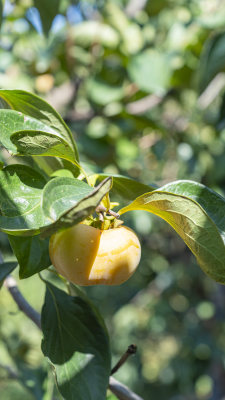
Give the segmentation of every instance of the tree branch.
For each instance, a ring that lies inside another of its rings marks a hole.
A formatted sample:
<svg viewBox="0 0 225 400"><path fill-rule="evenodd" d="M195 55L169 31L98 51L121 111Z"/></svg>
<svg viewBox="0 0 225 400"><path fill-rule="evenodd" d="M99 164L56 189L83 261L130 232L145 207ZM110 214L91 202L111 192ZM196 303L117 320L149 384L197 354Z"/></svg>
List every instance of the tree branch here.
<svg viewBox="0 0 225 400"><path fill-rule="evenodd" d="M119 382L113 377L111 375L110 379L109 384L110 391L117 396L119 400L144 400L144 399L133 392L125 385Z"/></svg>
<svg viewBox="0 0 225 400"><path fill-rule="evenodd" d="M23 296L19 290L17 286L17 284L14 278L10 275L5 279L4 284L4 285L8 290L9 292L21 311L30 319L34 322L39 329L41 329L41 318L39 313L34 309L33 309Z"/></svg>
<svg viewBox="0 0 225 400"><path fill-rule="evenodd" d="M22 312L35 323L35 324L41 331L41 319L40 315L37 311L33 309L23 296L19 290L17 284L15 280L12 276L8 276L5 280L4 283L12 297ZM110 390L117 396L119 400L144 400L134 393L128 388L124 385L119 382L114 378L110 377L109 386ZM0 262L1 264L1 257Z"/></svg>

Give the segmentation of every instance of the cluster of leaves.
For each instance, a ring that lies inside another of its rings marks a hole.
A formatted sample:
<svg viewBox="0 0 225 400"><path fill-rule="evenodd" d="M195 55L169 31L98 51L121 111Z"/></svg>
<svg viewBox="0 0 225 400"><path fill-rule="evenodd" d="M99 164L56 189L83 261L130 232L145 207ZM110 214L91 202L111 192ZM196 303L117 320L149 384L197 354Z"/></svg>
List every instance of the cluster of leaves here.
<svg viewBox="0 0 225 400"><path fill-rule="evenodd" d="M80 222L93 213L96 207L111 188L113 178L101 176L102 182L94 188L76 177L47 177L46 171L42 170L37 164L35 168L20 164L12 164L1 169L1 214L0 218L1 230L9 235L11 245L19 261L21 278L30 276L49 266L50 262L48 254L48 239L43 240L43 236L49 235L58 230ZM87 398L94 378L96 394L92 391L93 399L104 399L110 372L110 351L106 332L90 305L80 297L72 297L48 283L45 302L42 312L42 325L44 336L42 348L44 353L54 365L60 391L66 399ZM225 261L224 240L224 217L225 202L223 198L202 185L189 181L178 181L155 190L125 177L115 176L115 189L124 199L133 200L130 204L118 211L122 214L133 210L146 210L160 216L172 225L194 253L203 269L215 279L224 282L224 265ZM28 92L1 90L2 103L1 116L2 145L13 155L19 156L54 157L65 159L72 167L67 170L76 175L82 168L79 164L76 146L69 129L50 105ZM12 263L3 264L5 274L12 271ZM103 346L103 339L99 340L102 334L107 345ZM65 168L57 170L63 176ZM136 198L139 189L143 194ZM37 253L39 258L32 261ZM83 386L83 378L87 384ZM74 164L77 168L73 171Z"/></svg>
<svg viewBox="0 0 225 400"><path fill-rule="evenodd" d="M193 251L203 269L217 281L224 282L224 199L204 186L187 181L164 185L169 181L186 178L201 181L223 194L225 173L223 153L225 149L223 83L224 55L223 10L212 4L202 9L197 1L179 3L174 0L172 10L167 0L146 2L145 8L133 14L122 1L94 5L82 2L69 9L69 2L55 2L53 15L39 2L20 2L11 10L3 23L2 34L0 83L2 87L27 89L46 94L47 99L64 114L65 119L76 133L83 167L92 173L104 171L99 180L121 173L146 183L158 181L161 188L157 190L124 177L114 176L112 194L120 196L125 205L133 201L124 211L135 209L150 211L169 222ZM3 90L1 96L1 138L3 146L13 155L28 157L16 159L23 167L13 164L1 169L1 229L9 235L10 241L20 265L20 278L28 277L50 265L48 254L48 238L40 239L40 234L47 235L60 227L79 221L93 211L101 196L110 189L110 179L96 190L76 178L80 175L78 153L70 131L56 112L45 102L24 92ZM125 337L121 335L118 321L121 317L137 321L142 328L127 323L128 337L136 343L141 336L147 338L144 346L155 348L154 331L157 338L159 352L165 341L173 349L173 342L168 339L163 321L172 335L179 336L184 331L176 325L176 333L165 314L169 311L173 322L178 309L175 292L182 293L182 300L192 297L191 285L187 277L182 287L182 276L175 272L168 272L165 265L170 256L170 251L164 251L166 246L174 243L175 248L179 248L180 242L170 238L170 232L161 224L161 233L152 227L153 244L148 242L147 234L154 219L144 214L144 223L139 222L140 217L130 217L126 216L142 235L147 244L141 273L135 277L140 285L132 283L125 296L122 289L116 297L126 304L140 287L144 292L137 302L138 306L124 305L114 316L112 325L120 344L112 342L118 354L126 348ZM143 373L146 381L172 382L161 377L171 375L167 367L169 358L175 357L177 353L168 351L168 359L153 351L147 354L140 339ZM43 348L55 364L62 392L72 390L65 383L65 370L72 355L66 348L63 361L58 354L51 355L47 338ZM152 284L154 293L163 291L165 298L150 305L145 299L149 289L146 285L156 271L159 280ZM32 4L39 9L43 28L48 37L41 36L33 27L34 21L28 12ZM76 360L69 365L70 370L77 364L84 371L92 353L98 361L98 349L91 349L84 361L81 349L77 349ZM49 308L53 301L58 304L59 314L64 315L61 309L63 294L50 287L48 294ZM185 261L174 259L179 265L173 270L187 275L182 263L192 262L184 256ZM106 357L103 363L106 389L109 373L109 361ZM60 29L52 22L57 13L64 22ZM220 83L215 95L209 87L213 79ZM99 293L94 289L89 293L105 302L104 292ZM70 15L75 12L81 23L73 24ZM11 163L12 159L3 151L2 162ZM158 313L155 323L149 316L153 309ZM187 315L183 325L193 322L194 316ZM139 317L139 310L144 304L147 312ZM121 304L111 300L112 309L119 308ZM5 273L16 266L4 264ZM179 283L165 285L176 276ZM157 358L158 369L149 361ZM153 338L149 338L148 320ZM181 376L177 381L188 384ZM157 259L157 248L163 256ZM168 299L170 310L164 306ZM201 341L201 334L193 328ZM71 328L65 325L65 334ZM153 255L148 261L150 249ZM153 243L162 242L162 247ZM54 84L56 88L48 93ZM193 370L191 360L189 371Z"/></svg>

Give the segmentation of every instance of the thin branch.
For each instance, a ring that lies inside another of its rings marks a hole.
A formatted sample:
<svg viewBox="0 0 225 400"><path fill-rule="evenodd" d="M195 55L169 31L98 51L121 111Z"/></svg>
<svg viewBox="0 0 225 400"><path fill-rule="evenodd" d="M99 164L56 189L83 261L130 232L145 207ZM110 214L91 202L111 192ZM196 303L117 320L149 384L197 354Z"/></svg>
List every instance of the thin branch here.
<svg viewBox="0 0 225 400"><path fill-rule="evenodd" d="M14 278L9 276L5 279L4 283L11 295L21 311L23 311L25 315L33 321L41 331L41 318L39 313L30 306L19 290L16 282ZM124 385L119 382L114 378L110 377L109 386L110 390L117 396L119 400L144 400L134 393L128 388ZM1 262L2 257L0 261Z"/></svg>
<svg viewBox="0 0 225 400"><path fill-rule="evenodd" d="M209 84L203 92L198 99L197 103L200 109L204 110L205 109L211 104L225 86L225 73L223 72L219 72Z"/></svg>
<svg viewBox="0 0 225 400"><path fill-rule="evenodd" d="M2 369L6 371L7 373L7 378L9 379L13 379L20 380L20 377L19 376L10 366L0 363L0 369Z"/></svg>
<svg viewBox="0 0 225 400"><path fill-rule="evenodd" d="M5 279L4 284L6 288L7 288L9 292L21 311L30 319L34 322L39 329L41 329L41 318L39 313L35 310L30 305L23 296L19 290L17 286L17 284L14 278L10 275Z"/></svg>
<svg viewBox="0 0 225 400"><path fill-rule="evenodd" d="M145 113L148 111L149 111L158 105L164 100L164 96L158 96L154 94L150 94L141 99L131 102L126 105L126 111L131 114L133 115L137 115Z"/></svg>
<svg viewBox="0 0 225 400"><path fill-rule="evenodd" d="M121 366L125 363L130 356L136 353L137 349L137 346L135 344L131 344L128 348L126 352L125 352L117 363L112 369L111 371L111 375L117 372Z"/></svg>
<svg viewBox="0 0 225 400"><path fill-rule="evenodd" d="M144 399L133 392L125 385L119 382L113 377L111 375L110 379L109 384L110 391L117 396L119 400L144 400Z"/></svg>

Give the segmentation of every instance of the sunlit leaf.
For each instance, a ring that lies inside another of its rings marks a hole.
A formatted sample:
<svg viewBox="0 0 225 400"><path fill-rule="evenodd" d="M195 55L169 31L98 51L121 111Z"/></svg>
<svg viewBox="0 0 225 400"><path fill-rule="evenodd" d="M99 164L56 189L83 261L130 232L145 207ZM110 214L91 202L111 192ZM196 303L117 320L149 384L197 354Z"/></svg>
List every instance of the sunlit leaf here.
<svg viewBox="0 0 225 400"><path fill-rule="evenodd" d="M60 229L69 227L78 223L82 221L94 212L97 206L103 198L109 191L112 185L112 181L110 177L107 178L96 187L86 196L79 201L67 211L60 215L57 220L50 225L42 228L42 237L45 237L51 235ZM51 215L56 216L60 209L59 205L56 202L55 206L56 206L55 210L51 210ZM64 185L63 181L61 185ZM60 204L63 206L63 203ZM71 178L67 178L68 180Z"/></svg>
<svg viewBox="0 0 225 400"><path fill-rule="evenodd" d="M10 139L15 146L17 150L17 154L26 156L33 155L58 157L72 162L77 165L75 160L73 151L63 138L54 133L43 132L35 131L27 131L17 132L11 135Z"/></svg>
<svg viewBox="0 0 225 400"><path fill-rule="evenodd" d="M78 151L71 132L70 130L61 117L53 107L45 101L36 95L22 90L0 90L0 98L2 98L1 104L1 108L7 108L9 107L14 110L21 112L25 115L32 117L43 123L47 125L55 131L68 143L73 150L75 155L76 160L79 161Z"/></svg>
<svg viewBox="0 0 225 400"><path fill-rule="evenodd" d="M46 183L45 179L41 174L29 167L22 165L13 164L3 168L0 172L0 229L6 233L17 234L24 230L24 234L32 234L32 230L35 232L39 227L50 223L50 222L43 213L41 205L42 191Z"/></svg>
<svg viewBox="0 0 225 400"><path fill-rule="evenodd" d="M120 214L134 210L143 210L151 212L159 216L170 224L181 237L196 257L199 264L204 271L213 279L221 283L225 283L225 200L214 192L203 186L190 181L179 181L168 185L150 193L147 193L139 197L127 206L120 210Z"/></svg>

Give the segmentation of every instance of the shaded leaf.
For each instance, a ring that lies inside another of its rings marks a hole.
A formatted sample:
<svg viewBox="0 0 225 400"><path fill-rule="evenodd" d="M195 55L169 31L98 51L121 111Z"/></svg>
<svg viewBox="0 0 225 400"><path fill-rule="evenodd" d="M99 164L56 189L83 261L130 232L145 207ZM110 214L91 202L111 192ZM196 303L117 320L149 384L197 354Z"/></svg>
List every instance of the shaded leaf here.
<svg viewBox="0 0 225 400"><path fill-rule="evenodd" d="M200 60L199 71L199 87L200 93L204 91L210 82L219 72L224 70L225 64L225 32L219 32L208 39L205 44Z"/></svg>
<svg viewBox="0 0 225 400"><path fill-rule="evenodd" d="M17 262L5 262L0 264L0 288L1 288L5 279L17 266L18 265Z"/></svg>
<svg viewBox="0 0 225 400"><path fill-rule="evenodd" d="M37 9L38 9L42 23L43 32L47 35L51 27L53 20L55 17L59 12L60 0L47 0L49 1L41 0L34 0L34 4Z"/></svg>
<svg viewBox="0 0 225 400"><path fill-rule="evenodd" d="M60 392L66 400L105 400L110 371L110 349L108 336L105 328L92 306L79 297L73 297L53 286L48 283L47 285L45 301L42 312L42 328L44 336L42 343L42 350L45 356L49 358L54 367L58 387Z"/></svg>
<svg viewBox="0 0 225 400"><path fill-rule="evenodd" d="M199 264L204 271L213 279L221 283L225 283L225 221L224 217L225 213L225 200L214 192L206 187L190 181L179 181L167 185L155 191L143 195L139 197L127 206L120 210L120 214L133 210L143 210L151 212L159 216L170 224L181 237L196 257Z"/></svg>
<svg viewBox="0 0 225 400"><path fill-rule="evenodd" d="M51 262L49 256L49 243L48 239L40 239L40 235L29 237L25 237L8 235L9 241L15 255L18 261L19 265L19 275L20 279L27 278L37 273L50 266Z"/></svg>

